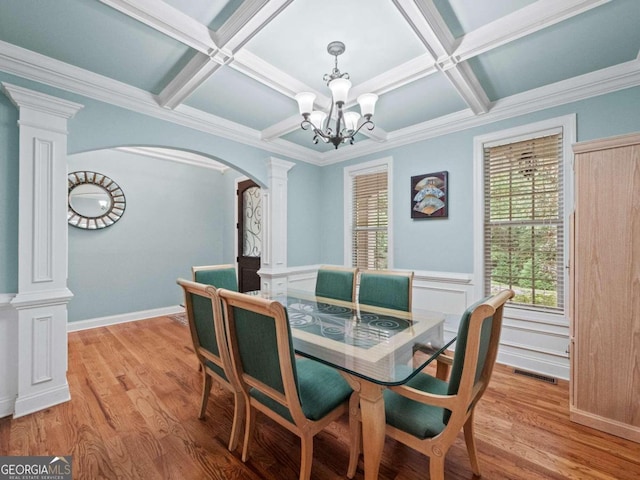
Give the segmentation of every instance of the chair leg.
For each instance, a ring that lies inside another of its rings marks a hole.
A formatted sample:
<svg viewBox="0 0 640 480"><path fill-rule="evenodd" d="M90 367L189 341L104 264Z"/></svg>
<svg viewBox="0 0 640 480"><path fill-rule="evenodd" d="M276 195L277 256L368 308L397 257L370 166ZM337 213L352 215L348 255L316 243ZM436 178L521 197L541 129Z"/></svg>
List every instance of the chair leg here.
<svg viewBox="0 0 640 480"><path fill-rule="evenodd" d="M480 476L480 472L475 441L474 428L474 413L473 410L465 423L463 427L465 441L473 473L477 476Z"/></svg>
<svg viewBox="0 0 640 480"><path fill-rule="evenodd" d="M210 393L212 385L212 377L203 370L202 374L203 378L202 396L200 413L198 418L202 419L205 417L208 400Z"/></svg>
<svg viewBox="0 0 640 480"><path fill-rule="evenodd" d="M241 432L241 424L246 414L245 409L246 407L243 392L237 390L234 394L234 410L232 427L228 449L230 451L234 451L238 445Z"/></svg>
<svg viewBox="0 0 640 480"><path fill-rule="evenodd" d="M299 480L310 480L312 463L313 461L313 436L308 434L301 435L301 460Z"/></svg>
<svg viewBox="0 0 640 480"><path fill-rule="evenodd" d="M444 480L444 456L429 456L430 468L430 480Z"/></svg>
<svg viewBox="0 0 640 480"><path fill-rule="evenodd" d="M250 402L246 402L245 434L243 445L242 456L241 458L243 462L247 462L249 455L249 446L254 434L255 428L256 417L257 411L251 407Z"/></svg>
<svg viewBox="0 0 640 480"><path fill-rule="evenodd" d="M445 381L448 379L450 370L450 365L446 363L442 362L436 362L436 378Z"/></svg>
<svg viewBox="0 0 640 480"><path fill-rule="evenodd" d="M355 475L360 454L362 451L362 427L360 419L359 398L359 394L355 392L350 396L349 411L350 448L350 455L347 476L351 480Z"/></svg>

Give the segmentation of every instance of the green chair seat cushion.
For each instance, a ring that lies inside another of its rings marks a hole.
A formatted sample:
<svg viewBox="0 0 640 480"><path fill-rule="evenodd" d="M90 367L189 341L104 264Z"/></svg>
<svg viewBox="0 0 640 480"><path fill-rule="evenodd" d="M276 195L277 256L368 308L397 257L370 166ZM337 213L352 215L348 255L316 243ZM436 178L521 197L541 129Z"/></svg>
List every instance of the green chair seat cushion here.
<svg viewBox="0 0 640 480"><path fill-rule="evenodd" d="M359 297L359 303L374 306L405 311L409 311L409 290L410 280L408 277L399 275L386 275L371 273L362 273L360 278Z"/></svg>
<svg viewBox="0 0 640 480"><path fill-rule="evenodd" d="M404 397L390 390L385 390L383 394L385 405L386 422L393 427L406 432L420 439L431 438L442 432L445 427L443 416L445 409L422 403ZM448 383L426 374L419 373L409 381L406 385L421 391L441 395L447 395Z"/></svg>
<svg viewBox="0 0 640 480"><path fill-rule="evenodd" d="M295 357L299 395L303 413L307 419L318 421L350 397L352 390L344 378L333 368L310 359ZM250 395L289 421L293 421L288 409L252 387Z"/></svg>
<svg viewBox="0 0 640 480"><path fill-rule="evenodd" d="M238 286L236 272L235 268L219 268L217 269L196 271L194 277L196 282L207 285L211 285L219 289L225 289L233 291L238 291Z"/></svg>
<svg viewBox="0 0 640 480"><path fill-rule="evenodd" d="M346 271L331 269L319 269L317 275L315 293L318 296L345 301L352 301L354 273L353 271Z"/></svg>

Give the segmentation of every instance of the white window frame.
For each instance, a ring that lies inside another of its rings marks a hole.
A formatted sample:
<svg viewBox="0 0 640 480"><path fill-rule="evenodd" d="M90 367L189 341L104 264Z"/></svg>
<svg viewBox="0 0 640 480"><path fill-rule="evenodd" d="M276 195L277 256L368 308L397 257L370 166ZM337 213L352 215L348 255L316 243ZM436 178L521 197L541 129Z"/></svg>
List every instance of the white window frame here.
<svg viewBox="0 0 640 480"><path fill-rule="evenodd" d="M385 168L387 173L388 191L388 217L387 236L388 244L387 259L388 263L387 268L392 269L394 264L393 257L393 170L393 161L392 157L385 157L383 158L349 166L344 168L344 185L343 189L344 195L344 265L351 266L352 262L352 249L353 207L353 179L355 176L383 171Z"/></svg>
<svg viewBox="0 0 640 480"><path fill-rule="evenodd" d="M564 313L543 312L533 307L522 307L512 306L506 307L512 317L528 320L546 321L556 323L561 316L563 325L568 325L569 303L569 274L568 269L570 237L570 216L573 211L573 155L572 146L576 141L576 114L571 114L474 137L474 272L475 298L481 298L485 296L484 261L484 146L513 143L535 137L539 137L548 132L562 128L563 173L564 219L564 243L563 247L564 273Z"/></svg>

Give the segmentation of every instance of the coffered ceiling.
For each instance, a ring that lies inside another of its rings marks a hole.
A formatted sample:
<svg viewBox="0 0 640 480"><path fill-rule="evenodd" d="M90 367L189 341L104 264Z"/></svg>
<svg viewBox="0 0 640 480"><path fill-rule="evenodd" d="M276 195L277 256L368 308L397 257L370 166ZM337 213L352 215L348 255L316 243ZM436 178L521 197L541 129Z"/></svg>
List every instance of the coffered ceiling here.
<svg viewBox="0 0 640 480"><path fill-rule="evenodd" d="M629 87L640 85L640 0L133 0L0 0L0 70L265 149L274 153L317 164L331 163L485 123ZM334 60L325 49L334 39L346 43L346 52L338 58L340 70L349 73L353 84L346 107L359 111L354 99L362 92L378 93L374 131L358 135L355 145L313 145L311 132L301 130L295 95L303 90L317 93L317 107L329 106L329 91L321 77L332 69Z"/></svg>

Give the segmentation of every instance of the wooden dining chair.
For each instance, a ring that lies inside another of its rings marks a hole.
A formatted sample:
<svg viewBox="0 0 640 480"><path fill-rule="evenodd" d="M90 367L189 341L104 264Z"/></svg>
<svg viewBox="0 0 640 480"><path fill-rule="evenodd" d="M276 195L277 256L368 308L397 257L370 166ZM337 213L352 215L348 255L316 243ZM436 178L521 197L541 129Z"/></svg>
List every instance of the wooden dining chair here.
<svg viewBox="0 0 640 480"><path fill-rule="evenodd" d="M352 390L337 370L313 360L296 356L292 345L291 332L286 310L279 302L221 289L218 294L222 300L232 365L242 385L245 397L246 411L245 433L242 454L242 461L248 460L250 443L254 433L257 412L263 413L301 438L301 451L300 480L309 480L313 456L313 437L332 422L347 413Z"/></svg>
<svg viewBox="0 0 640 480"><path fill-rule="evenodd" d="M239 291L235 265L231 264L221 264L215 265L192 266L192 281L213 286L217 288L223 288L235 291ZM202 371L202 366L200 363L198 366L199 371Z"/></svg>
<svg viewBox="0 0 640 480"><path fill-rule="evenodd" d="M358 268L328 265L323 265L318 269L315 288L315 295L317 296L340 300L354 302L356 297L356 285Z"/></svg>
<svg viewBox="0 0 640 480"><path fill-rule="evenodd" d="M203 380L202 395L199 418L204 419L213 380L231 392L234 396L234 409L231 433L228 447L231 452L237 448L241 430L241 426L245 413L245 400L239 380L234 375L227 344L225 328L222 319L222 310L220 301L215 287L178 278L177 283L181 286L184 292L186 312L194 349L201 368Z"/></svg>
<svg viewBox="0 0 640 480"><path fill-rule="evenodd" d="M361 304L406 311L411 311L412 301L412 286L414 273L410 271L370 270L362 270L360 274L358 301Z"/></svg>
<svg viewBox="0 0 640 480"><path fill-rule="evenodd" d="M430 480L444 480L444 457L462 428L473 473L480 477L473 427L475 407L489 384L497 354L502 322L504 304L515 295L512 290L504 290L469 307L463 314L459 325L450 378L448 382L420 372L404 385L390 387L383 393L384 397L387 435L430 457ZM348 473L348 478L353 478L357 467L358 453L352 451ZM355 445L361 445L359 437ZM356 428L356 435L362 434ZM399 368L412 368L407 365Z"/></svg>
<svg viewBox="0 0 640 480"><path fill-rule="evenodd" d="M236 269L235 265L231 264L222 264L218 265L192 266L192 281L213 286L219 289L222 288L234 291L238 291L238 285Z"/></svg>

